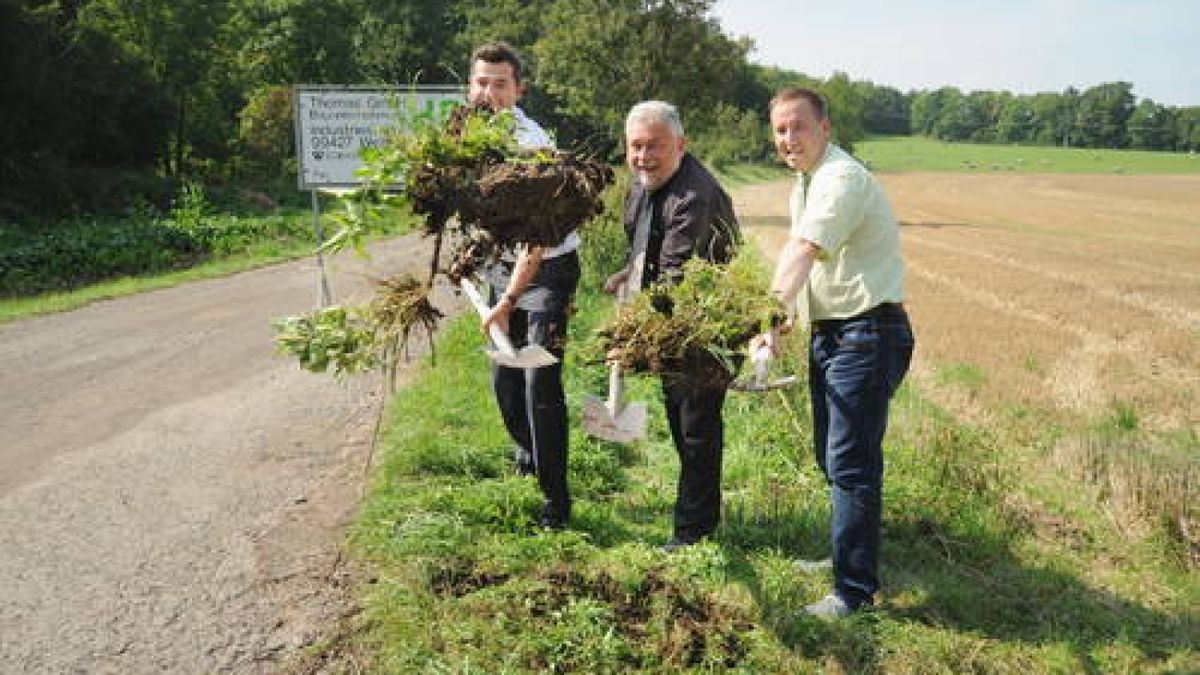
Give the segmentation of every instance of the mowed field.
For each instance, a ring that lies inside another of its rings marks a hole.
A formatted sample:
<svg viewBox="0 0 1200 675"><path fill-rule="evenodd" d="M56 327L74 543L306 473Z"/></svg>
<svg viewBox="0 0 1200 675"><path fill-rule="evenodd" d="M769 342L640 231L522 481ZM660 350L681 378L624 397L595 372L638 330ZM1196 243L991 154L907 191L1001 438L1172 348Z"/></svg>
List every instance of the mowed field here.
<svg viewBox="0 0 1200 675"><path fill-rule="evenodd" d="M1040 448L1037 461L1050 481L1063 476L1089 477L1123 522L1143 522L1168 514L1197 554L1200 529L1186 500L1196 501L1200 429L1200 176L916 173L880 174L902 226L909 308L919 340L910 382L925 396L964 420ZM786 203L790 180L741 188L737 210L766 255L772 259L787 235Z"/></svg>

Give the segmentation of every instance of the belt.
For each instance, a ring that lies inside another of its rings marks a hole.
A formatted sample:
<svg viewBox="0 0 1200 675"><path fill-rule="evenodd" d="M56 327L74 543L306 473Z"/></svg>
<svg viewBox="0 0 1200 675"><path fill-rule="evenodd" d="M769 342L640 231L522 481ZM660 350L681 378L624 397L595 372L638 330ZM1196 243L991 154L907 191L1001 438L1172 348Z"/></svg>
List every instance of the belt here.
<svg viewBox="0 0 1200 675"><path fill-rule="evenodd" d="M907 316L903 303L897 303L885 302L857 315L851 317L819 320L812 322L812 330L817 331L828 331L839 328L849 322L861 319L889 317L903 317Z"/></svg>

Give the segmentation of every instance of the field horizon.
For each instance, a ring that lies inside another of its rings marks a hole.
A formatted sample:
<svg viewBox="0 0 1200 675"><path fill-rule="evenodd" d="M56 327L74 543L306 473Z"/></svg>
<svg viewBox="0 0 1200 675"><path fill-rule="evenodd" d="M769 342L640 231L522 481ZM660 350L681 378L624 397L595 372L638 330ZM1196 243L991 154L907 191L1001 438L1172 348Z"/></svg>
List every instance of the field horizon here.
<svg viewBox="0 0 1200 675"><path fill-rule="evenodd" d="M1200 173L1200 153L1153 151L1117 149L1066 148L1058 146L949 142L921 136L887 136L877 135L855 142L854 154L877 172L917 171L991 174L1026 173L1082 174L1091 175L1192 174Z"/></svg>

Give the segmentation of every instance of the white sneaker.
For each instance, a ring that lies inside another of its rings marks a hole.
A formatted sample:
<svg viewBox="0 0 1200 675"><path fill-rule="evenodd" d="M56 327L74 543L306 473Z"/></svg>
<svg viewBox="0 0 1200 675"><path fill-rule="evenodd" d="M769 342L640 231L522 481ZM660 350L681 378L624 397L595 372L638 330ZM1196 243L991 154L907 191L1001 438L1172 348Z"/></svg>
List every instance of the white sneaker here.
<svg viewBox="0 0 1200 675"><path fill-rule="evenodd" d="M815 603L805 606L804 613L812 616L816 616L824 618L839 618L847 616L853 611L847 603L835 594L831 593Z"/></svg>

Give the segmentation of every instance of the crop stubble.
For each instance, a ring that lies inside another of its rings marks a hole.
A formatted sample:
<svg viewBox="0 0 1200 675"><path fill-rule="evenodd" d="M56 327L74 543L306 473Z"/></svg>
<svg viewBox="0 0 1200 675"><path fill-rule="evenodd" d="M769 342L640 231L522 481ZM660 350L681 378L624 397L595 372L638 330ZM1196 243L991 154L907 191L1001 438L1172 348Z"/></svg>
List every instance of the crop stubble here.
<svg viewBox="0 0 1200 675"><path fill-rule="evenodd" d="M1046 405L1083 414L1099 414L1116 401L1133 405L1144 424L1163 429L1197 428L1200 414L1200 176L1113 176L894 174L881 176L903 226L903 243L908 267L908 300L919 340L914 376L932 383L937 368L965 362L978 367L988 380L980 405ZM742 191L738 211L760 238L779 242L786 234L786 184L772 184Z"/></svg>

